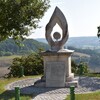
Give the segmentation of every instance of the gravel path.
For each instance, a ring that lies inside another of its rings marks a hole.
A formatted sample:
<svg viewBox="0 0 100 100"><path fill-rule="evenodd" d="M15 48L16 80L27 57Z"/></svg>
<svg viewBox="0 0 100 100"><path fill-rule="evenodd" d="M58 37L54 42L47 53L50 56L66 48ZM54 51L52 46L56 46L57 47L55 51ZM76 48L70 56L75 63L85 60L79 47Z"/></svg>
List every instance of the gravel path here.
<svg viewBox="0 0 100 100"><path fill-rule="evenodd" d="M34 96L32 100L64 100L67 94L68 95L70 92L69 88L46 88L38 87L34 87L34 82L40 79L38 78L34 79L30 78L28 79L26 79L18 81L12 83L7 85L6 88L8 90L14 90L14 87L19 86L21 89L21 93L28 94L36 94L35 98ZM99 90L100 90L100 78L90 77L79 77L79 84L78 88L75 88L75 93L82 93L93 92Z"/></svg>

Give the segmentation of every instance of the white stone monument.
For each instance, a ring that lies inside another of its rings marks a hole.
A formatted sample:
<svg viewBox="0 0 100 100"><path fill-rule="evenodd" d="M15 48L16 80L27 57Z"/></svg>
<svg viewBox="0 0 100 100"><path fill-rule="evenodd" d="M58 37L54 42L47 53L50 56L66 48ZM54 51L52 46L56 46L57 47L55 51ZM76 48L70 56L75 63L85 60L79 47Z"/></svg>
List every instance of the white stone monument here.
<svg viewBox="0 0 100 100"><path fill-rule="evenodd" d="M36 86L53 87L64 87L68 86L73 85L77 86L79 82L74 80L74 75L71 71L71 55L74 51L72 50L64 49L64 45L68 39L69 34L68 33L68 25L65 17L61 11L58 7L56 7L54 13L53 13L51 18L49 22L46 26L46 33L45 31L46 41L47 39L49 46L50 44L51 49L42 53L43 58L44 62L44 75L41 79L41 81L40 81L35 84ZM62 30L62 38L61 35L59 32L55 32L53 35L53 38L51 35L53 28L57 23L61 28ZM55 42L54 40L55 38Z"/></svg>

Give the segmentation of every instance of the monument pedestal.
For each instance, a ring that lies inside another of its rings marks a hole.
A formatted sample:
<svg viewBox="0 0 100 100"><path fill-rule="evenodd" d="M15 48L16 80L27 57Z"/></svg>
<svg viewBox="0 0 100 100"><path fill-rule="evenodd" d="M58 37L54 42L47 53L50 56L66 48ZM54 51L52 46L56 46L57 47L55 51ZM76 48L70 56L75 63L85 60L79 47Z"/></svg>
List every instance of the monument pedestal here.
<svg viewBox="0 0 100 100"><path fill-rule="evenodd" d="M73 84L74 86L74 83L76 87L78 83L79 82L75 82L74 79L74 73L71 72L71 55L73 52L73 50L69 50L63 49L64 50L60 50L57 52L51 51L47 51L42 53L44 62L44 77L41 78L41 80L40 85L42 81L42 83L44 87L66 87L66 86L68 87Z"/></svg>
<svg viewBox="0 0 100 100"><path fill-rule="evenodd" d="M46 31L45 33L46 39L51 48L51 51L47 51L42 53L43 58L44 62L44 76L40 79L42 80L38 82L37 81L35 85L37 86L52 87L64 87L68 86L73 85L77 86L78 82L79 81L74 81L74 75L71 71L71 55L73 52L73 50L70 50L64 49L64 45L68 39L69 34L68 33L68 25L66 19L64 15L58 7L56 7L53 14L52 15L49 22L46 26L45 31ZM52 34L51 35L53 28L56 24L58 24L62 30L62 34L58 33L60 32L55 32Z"/></svg>

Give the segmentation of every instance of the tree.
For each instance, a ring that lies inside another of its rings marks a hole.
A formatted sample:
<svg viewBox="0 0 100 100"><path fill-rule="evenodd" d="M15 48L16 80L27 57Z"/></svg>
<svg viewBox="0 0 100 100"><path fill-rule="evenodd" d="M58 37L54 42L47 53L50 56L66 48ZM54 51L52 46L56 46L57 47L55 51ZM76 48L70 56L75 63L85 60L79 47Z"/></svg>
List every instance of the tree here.
<svg viewBox="0 0 100 100"><path fill-rule="evenodd" d="M100 25L98 28L97 26L98 31L97 36L100 37Z"/></svg>
<svg viewBox="0 0 100 100"><path fill-rule="evenodd" d="M50 6L49 4L49 0L0 0L0 41L4 40L10 37L13 37L14 40L22 40L24 36L26 36L30 35L29 32L32 29L34 29L38 28L38 23L43 16L44 14Z"/></svg>

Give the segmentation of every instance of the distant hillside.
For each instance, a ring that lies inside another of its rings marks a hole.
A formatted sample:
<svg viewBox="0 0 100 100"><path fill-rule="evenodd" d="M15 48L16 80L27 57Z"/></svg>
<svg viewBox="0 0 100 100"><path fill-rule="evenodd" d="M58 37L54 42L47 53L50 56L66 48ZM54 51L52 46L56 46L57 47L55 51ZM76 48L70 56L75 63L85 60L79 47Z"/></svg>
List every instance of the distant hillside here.
<svg viewBox="0 0 100 100"><path fill-rule="evenodd" d="M100 53L98 52L97 51L97 50L88 49L84 49L72 47L69 46L68 49L73 50L75 50L75 52L72 56L72 58L73 58L75 62L79 63L81 61L86 62L92 70L93 71L100 72ZM99 50L100 52L100 49Z"/></svg>
<svg viewBox="0 0 100 100"><path fill-rule="evenodd" d="M36 38L35 40L39 41L40 42L47 43L47 40L44 38Z"/></svg>
<svg viewBox="0 0 100 100"><path fill-rule="evenodd" d="M87 37L70 37L66 43L66 46L70 46L78 48L88 49L86 48L93 49L100 49L100 43L98 38L96 37L91 36ZM46 39L42 38L35 39L38 40L36 41L47 43Z"/></svg>
<svg viewBox="0 0 100 100"><path fill-rule="evenodd" d="M0 55L4 55L2 54L4 53L8 54L9 52L13 54L20 54L18 53L22 54L20 53L25 54L26 54L26 53L35 51L39 49L40 48L46 49L45 50L49 48L49 46L47 44L39 42L35 40L31 39L26 39L21 43L25 45L21 47L20 47L15 43L13 39L7 39L6 41L0 42Z"/></svg>
<svg viewBox="0 0 100 100"><path fill-rule="evenodd" d="M76 54L75 52L72 57L76 62L84 61L82 62L87 62L92 69L95 69L96 67L100 69L100 50L99 46L100 48L99 39L96 37L72 37L74 38L69 38L68 42L67 43L67 48L71 50L75 50ZM36 51L40 48L45 48L43 49L48 50L49 48L48 44L45 44L47 43L45 39L39 39L35 40L31 39L27 39L22 42L25 45L22 47L20 47L17 45L15 43L12 39L8 39L8 40L1 42L0 43L0 56L6 56L15 54L19 55L20 53L20 55L24 54L28 54ZM42 42L43 42L45 43L41 43ZM97 51L98 48L98 53ZM39 41L41 42L38 42Z"/></svg>
<svg viewBox="0 0 100 100"><path fill-rule="evenodd" d="M71 46L73 46L79 48L92 48L90 49L97 47L99 47L100 49L100 43L98 38L96 37L73 37L69 38L67 43L66 44L66 45Z"/></svg>

